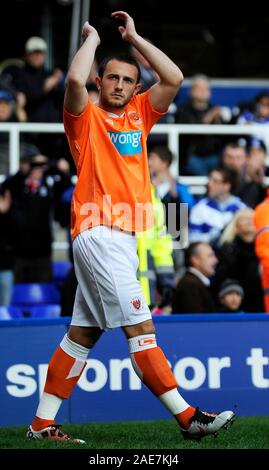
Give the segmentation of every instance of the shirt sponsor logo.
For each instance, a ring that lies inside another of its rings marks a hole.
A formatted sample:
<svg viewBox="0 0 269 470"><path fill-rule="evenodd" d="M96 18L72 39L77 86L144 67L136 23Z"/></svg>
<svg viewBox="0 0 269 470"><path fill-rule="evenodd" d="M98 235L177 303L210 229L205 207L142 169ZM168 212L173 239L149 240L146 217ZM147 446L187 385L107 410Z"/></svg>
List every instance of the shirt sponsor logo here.
<svg viewBox="0 0 269 470"><path fill-rule="evenodd" d="M136 154L142 155L141 137L142 131L119 132L108 131L112 143L113 143L117 150L121 155L128 156Z"/></svg>

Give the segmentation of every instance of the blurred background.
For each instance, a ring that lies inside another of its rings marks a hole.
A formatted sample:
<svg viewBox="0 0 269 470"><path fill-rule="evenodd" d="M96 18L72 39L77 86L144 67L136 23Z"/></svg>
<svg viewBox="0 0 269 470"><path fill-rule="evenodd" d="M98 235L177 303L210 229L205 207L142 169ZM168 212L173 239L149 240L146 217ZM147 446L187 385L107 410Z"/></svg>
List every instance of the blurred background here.
<svg viewBox="0 0 269 470"><path fill-rule="evenodd" d="M181 66L186 77L202 71L212 77L266 78L269 72L269 46L268 39L269 17L268 6L248 6L244 3L237 2L237 7L224 2L214 7L205 4L168 1L163 3L153 0L146 0L135 2L128 0L74 0L12 0L5 2L5 13L2 17L2 23L0 31L1 49L1 60L13 57L21 57L24 53L24 44L29 36L43 36L49 46L48 62L51 67L56 66L63 70L67 68L71 36L72 13L78 18L76 10L80 3L81 16L83 11L100 33L102 38L102 43L98 53L98 58L123 45L109 14L116 9L124 9L134 16L139 33L149 38L161 48Z"/></svg>

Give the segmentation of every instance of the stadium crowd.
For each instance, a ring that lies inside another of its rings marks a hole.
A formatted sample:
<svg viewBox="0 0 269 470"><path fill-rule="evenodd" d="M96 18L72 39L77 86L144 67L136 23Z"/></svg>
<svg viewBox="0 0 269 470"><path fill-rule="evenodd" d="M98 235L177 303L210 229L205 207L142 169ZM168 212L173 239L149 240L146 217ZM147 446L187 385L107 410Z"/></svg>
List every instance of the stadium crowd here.
<svg viewBox="0 0 269 470"><path fill-rule="evenodd" d="M151 176L153 203L157 212L155 236L142 236L138 243L139 265L138 275L147 301L154 314L201 313L228 313L269 312L266 300L269 290L267 242L269 207L265 182L267 145L255 135L248 137L186 135L181 138L180 151L180 175L208 176L207 195L200 197L193 195L190 188L172 175L171 166L174 157L167 144L151 136L149 140L149 168ZM0 191L0 306L8 306L13 303L14 285L21 283L54 283L52 249L55 221L69 233L70 206L74 185L74 167L64 135L30 134L22 139L20 149L20 167L16 175L8 175L9 145L7 134L0 131L0 174L5 175ZM47 70L45 66L47 43L40 37L31 37L25 42L25 58L17 63L8 63L0 72L0 122L62 122L62 107L64 92L65 72L58 69ZM188 100L179 105L176 99L159 123L206 124L269 124L269 90L261 91L253 101L239 104L235 111L212 103L209 77L200 74L192 78ZM57 288L60 294L61 315L71 315L77 282L72 264L72 252L70 244L69 256L70 270ZM143 92L158 79L145 61L140 62ZM95 63L87 86L90 99L96 100L98 96L95 80L99 66ZM188 227L182 219L182 204L188 204ZM182 247L182 231L187 228L189 235L189 242ZM133 47L130 52L139 62L141 58Z"/></svg>

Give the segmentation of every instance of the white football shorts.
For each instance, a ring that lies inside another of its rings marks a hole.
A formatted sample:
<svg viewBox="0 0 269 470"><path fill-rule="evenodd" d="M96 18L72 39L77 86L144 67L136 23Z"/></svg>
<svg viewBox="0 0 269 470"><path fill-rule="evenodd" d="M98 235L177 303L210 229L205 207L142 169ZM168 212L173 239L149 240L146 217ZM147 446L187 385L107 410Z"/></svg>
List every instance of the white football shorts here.
<svg viewBox="0 0 269 470"><path fill-rule="evenodd" d="M74 305L71 325L86 327L99 327L103 330L117 327L137 324L152 318L137 277L138 262L136 236L129 233L103 226L97 226L81 233L76 237L73 243L74 264L78 285Z"/></svg>

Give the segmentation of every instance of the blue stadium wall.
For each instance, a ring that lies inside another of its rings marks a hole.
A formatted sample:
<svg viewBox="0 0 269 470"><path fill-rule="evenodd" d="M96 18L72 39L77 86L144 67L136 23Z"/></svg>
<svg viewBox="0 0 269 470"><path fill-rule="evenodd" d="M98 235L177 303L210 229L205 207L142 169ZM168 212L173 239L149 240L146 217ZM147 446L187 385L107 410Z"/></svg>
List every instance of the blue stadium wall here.
<svg viewBox="0 0 269 470"><path fill-rule="evenodd" d="M154 317L159 344L163 347L185 398L194 405L209 410L231 409L244 416L259 415L269 415L269 314L247 314L223 315L176 315L165 317ZM70 400L64 403L59 413L58 422L73 422L120 421L154 419L168 419L170 415L142 384L133 371L131 365L126 341L120 329L105 333L90 355L86 369ZM0 426L27 424L32 420L44 383L48 362L53 352L67 330L70 318L53 320L33 319L0 321L0 401L1 405Z"/></svg>
<svg viewBox="0 0 269 470"><path fill-rule="evenodd" d="M234 80L217 80L211 79L211 93L212 91L211 102L215 105L226 106L233 108L237 106L242 102L248 102L255 99L256 96L262 91L269 90L269 80L258 81L246 80L242 81L238 80L236 85ZM179 105L186 101L188 98L191 80L185 79L175 100L177 105Z"/></svg>

